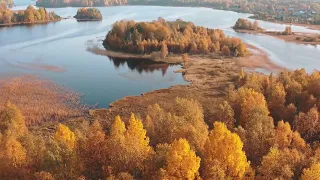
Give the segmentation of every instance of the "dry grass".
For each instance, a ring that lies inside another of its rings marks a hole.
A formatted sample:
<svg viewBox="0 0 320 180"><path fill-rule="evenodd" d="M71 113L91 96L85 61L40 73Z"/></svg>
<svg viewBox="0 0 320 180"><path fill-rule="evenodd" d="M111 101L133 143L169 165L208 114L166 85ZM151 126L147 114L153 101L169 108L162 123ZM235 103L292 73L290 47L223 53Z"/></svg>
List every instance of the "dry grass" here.
<svg viewBox="0 0 320 180"><path fill-rule="evenodd" d="M265 32L264 34L272 36L283 40L289 42L291 42L299 44L303 44L316 45L320 44L319 38L319 34L309 33L296 32L296 33L289 35L280 35L276 32Z"/></svg>
<svg viewBox="0 0 320 180"><path fill-rule="evenodd" d="M16 105L21 111L25 118L27 124L30 125L39 124L43 122L54 121L62 121L69 118L74 117L83 116L85 111L87 108L81 104L81 100L80 95L74 92L63 87L57 85L50 81L42 80L32 76L22 76L24 77L13 78L5 80L0 80L0 110L3 108L5 103L9 101Z"/></svg>
<svg viewBox="0 0 320 180"><path fill-rule="evenodd" d="M204 109L205 120L210 125L212 125L212 121L216 120L215 115L217 107L223 99L225 90L233 81L238 74L240 68L233 59L212 59L190 56L188 62L184 63L183 72L185 80L193 83L186 85L178 85L165 89L156 90L143 94L140 96L128 96L111 103L111 107L107 109L99 109L90 111L90 114L96 119L100 120L100 121L104 127L108 128L113 121L116 115L120 115L125 122L130 116L131 111L139 117L144 118L146 117L146 110L148 106L157 103L166 110L172 109L175 104L173 100L177 97L186 98L191 98L200 102Z"/></svg>
<svg viewBox="0 0 320 180"><path fill-rule="evenodd" d="M241 57L237 59L236 60L237 64L242 67L246 67L246 68L254 70L257 68L265 69L265 70L277 72L284 71L282 70L286 69L276 64L271 61L268 54L262 50L252 45L248 44L246 44L247 48L251 51L251 55L247 57Z"/></svg>

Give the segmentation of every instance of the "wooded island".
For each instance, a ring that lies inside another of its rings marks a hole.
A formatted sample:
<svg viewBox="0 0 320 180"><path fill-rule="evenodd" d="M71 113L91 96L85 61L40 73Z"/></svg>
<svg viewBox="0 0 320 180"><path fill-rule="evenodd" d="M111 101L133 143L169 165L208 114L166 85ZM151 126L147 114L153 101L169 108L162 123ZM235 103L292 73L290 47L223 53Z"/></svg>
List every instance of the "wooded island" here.
<svg viewBox="0 0 320 180"><path fill-rule="evenodd" d="M228 56L234 56L234 57L247 55L247 50L245 44L238 38L226 36L221 29L211 29L199 26L195 26L193 23L180 20L172 21L166 21L162 18L158 18L158 20L151 22L120 21L115 23L107 35L103 43L106 49L116 51L135 54L150 54L154 57L164 59L170 54L177 55L186 53L191 54L214 54Z"/></svg>
<svg viewBox="0 0 320 180"><path fill-rule="evenodd" d="M102 16L100 11L98 9L94 8L79 8L76 15L73 17L75 18L79 21L98 21L102 20Z"/></svg>

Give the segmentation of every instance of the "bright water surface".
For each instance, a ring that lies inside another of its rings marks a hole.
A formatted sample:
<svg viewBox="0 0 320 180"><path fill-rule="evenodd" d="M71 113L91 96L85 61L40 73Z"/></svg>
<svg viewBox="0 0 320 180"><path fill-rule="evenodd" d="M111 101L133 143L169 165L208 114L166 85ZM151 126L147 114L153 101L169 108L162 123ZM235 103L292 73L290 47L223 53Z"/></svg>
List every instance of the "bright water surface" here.
<svg viewBox="0 0 320 180"><path fill-rule="evenodd" d="M87 51L87 47L92 44L99 44L109 30L114 22L124 19L139 21L151 21L161 17L170 20L180 19L193 22L197 25L223 29L227 35L239 37L248 43L256 46L266 51L274 62L289 69L305 68L310 72L316 69L320 69L320 48L315 46L301 45L290 43L268 36L236 33L230 27L235 24L238 18L245 18L251 15L246 14L202 8L172 7L119 6L121 7L105 7L99 8L103 16L103 22L78 22L73 19L64 20L59 22L41 25L25 26L19 26L0 28L0 78L31 74L54 81L59 84L75 90L85 95L84 102L90 104L98 103L100 107L108 107L109 103L125 96L136 95L156 89L165 88L178 84L186 84L181 75L172 72L181 67L177 65L169 66L165 64L155 64L151 62L131 61L117 61L104 56L97 55ZM67 17L75 15L78 8L52 8L57 14L63 17ZM266 29L282 31L286 26L277 24L260 21L260 25ZM293 26L293 31L314 32L305 28ZM26 4L18 1L20 6L13 9L24 9Z"/></svg>

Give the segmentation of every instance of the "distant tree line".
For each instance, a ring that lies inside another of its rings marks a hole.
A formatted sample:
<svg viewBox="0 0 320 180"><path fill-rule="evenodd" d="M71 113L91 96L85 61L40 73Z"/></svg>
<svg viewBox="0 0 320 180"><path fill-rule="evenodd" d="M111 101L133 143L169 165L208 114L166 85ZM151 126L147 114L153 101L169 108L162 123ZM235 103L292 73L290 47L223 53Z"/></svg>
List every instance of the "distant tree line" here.
<svg viewBox="0 0 320 180"><path fill-rule="evenodd" d="M36 4L38 5L36 6L51 7L58 7L75 6L82 7L103 6L114 6L121 5L125 5L129 2L126 0L61 0L38 0Z"/></svg>
<svg viewBox="0 0 320 180"><path fill-rule="evenodd" d="M0 0L0 4L4 3L6 6L11 7L14 5L14 1L12 0Z"/></svg>
<svg viewBox="0 0 320 180"><path fill-rule="evenodd" d="M225 36L222 30L216 29L210 29L200 26L196 26L192 23L179 20L171 22L166 22L163 18L159 18L158 20L151 22L120 21L115 23L107 35L103 43L105 47L113 50L139 54L148 54L156 52L160 52L164 58L168 53L177 54L189 53L192 54L206 54L213 53L222 54L228 56L244 56L248 53L245 45L239 38L229 37Z"/></svg>
<svg viewBox="0 0 320 180"><path fill-rule="evenodd" d="M94 8L79 8L76 15L75 14L74 18L79 19L96 20L102 20L102 16L100 11L98 9Z"/></svg>
<svg viewBox="0 0 320 180"><path fill-rule="evenodd" d="M220 7L225 7L227 1L211 0L129 0L128 3L134 5L155 5L174 6L203 6Z"/></svg>
<svg viewBox="0 0 320 180"><path fill-rule="evenodd" d="M43 22L57 20L62 19L57 15L53 12L47 12L45 8L43 8L35 9L32 5L28 6L26 10L19 11L15 12L7 8L5 4L1 4L0 7L0 24L22 23L30 23Z"/></svg>

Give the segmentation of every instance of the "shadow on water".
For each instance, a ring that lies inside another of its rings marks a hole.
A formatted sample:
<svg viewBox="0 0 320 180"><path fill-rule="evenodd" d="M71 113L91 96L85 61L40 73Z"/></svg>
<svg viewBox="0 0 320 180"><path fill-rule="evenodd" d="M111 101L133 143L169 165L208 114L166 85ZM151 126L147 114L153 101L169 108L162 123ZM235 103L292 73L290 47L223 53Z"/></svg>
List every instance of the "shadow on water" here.
<svg viewBox="0 0 320 180"><path fill-rule="evenodd" d="M170 65L166 63L160 62L156 62L151 60L145 59L137 59L121 58L117 58L108 56L105 50L101 48L97 47L97 45L90 47L91 42L87 42L88 44L87 51L97 55L106 56L114 65L117 69L121 67L122 66L127 66L130 70L135 71L136 71L140 74L145 73L152 73L156 71L161 71L163 77L165 75ZM178 64L172 64L172 66L176 65Z"/></svg>
<svg viewBox="0 0 320 180"><path fill-rule="evenodd" d="M169 64L159 62L155 62L151 60L141 59L130 59L116 58L108 57L113 63L116 68L118 68L122 66L127 66L130 70L135 71L136 71L140 74L145 73L152 73L156 71L161 71L163 77L165 75L169 67Z"/></svg>

